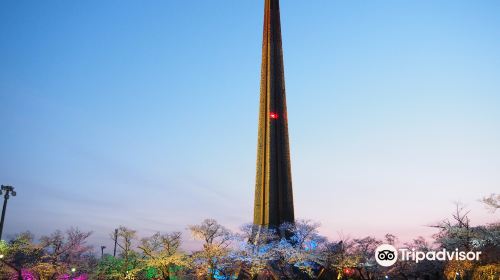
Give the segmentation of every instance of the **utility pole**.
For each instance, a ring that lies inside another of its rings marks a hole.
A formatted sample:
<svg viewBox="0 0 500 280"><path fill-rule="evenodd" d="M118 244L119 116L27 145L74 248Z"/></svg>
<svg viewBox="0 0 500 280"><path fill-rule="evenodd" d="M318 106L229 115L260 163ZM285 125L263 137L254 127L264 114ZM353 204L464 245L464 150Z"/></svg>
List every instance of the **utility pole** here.
<svg viewBox="0 0 500 280"><path fill-rule="evenodd" d="M3 191L4 193L4 201L3 205L1 218L0 223L0 239L1 241L3 230L4 222L7 204L7 202L10 196L10 193L12 196L16 196L16 192L14 191L14 187L5 185L1 185L0 194L1 195Z"/></svg>
<svg viewBox="0 0 500 280"><path fill-rule="evenodd" d="M101 259L103 259L103 254L104 250L106 247L107 246L101 246Z"/></svg>
<svg viewBox="0 0 500 280"><path fill-rule="evenodd" d="M114 242L115 240L114 245L113 257L116 257L117 242L118 236L118 229L115 229Z"/></svg>

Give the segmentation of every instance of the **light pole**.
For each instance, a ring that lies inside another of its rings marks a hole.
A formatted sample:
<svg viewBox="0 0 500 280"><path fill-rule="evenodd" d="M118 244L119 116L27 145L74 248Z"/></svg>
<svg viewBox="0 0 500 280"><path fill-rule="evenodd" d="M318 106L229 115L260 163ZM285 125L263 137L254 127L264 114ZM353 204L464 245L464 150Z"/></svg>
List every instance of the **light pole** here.
<svg viewBox="0 0 500 280"><path fill-rule="evenodd" d="M101 259L103 259L103 254L104 250L106 247L107 246L101 246Z"/></svg>
<svg viewBox="0 0 500 280"><path fill-rule="evenodd" d="M13 195L11 196L16 196L16 192L14 191L14 187L5 185L1 185L0 194L1 195L3 191L4 193L4 200L1 218L0 223L0 241L2 237L3 228L4 224L4 220L6 211L7 202L10 196L11 193Z"/></svg>
<svg viewBox="0 0 500 280"><path fill-rule="evenodd" d="M114 236L114 246L113 257L116 257L117 244L118 234L118 229L115 229Z"/></svg>

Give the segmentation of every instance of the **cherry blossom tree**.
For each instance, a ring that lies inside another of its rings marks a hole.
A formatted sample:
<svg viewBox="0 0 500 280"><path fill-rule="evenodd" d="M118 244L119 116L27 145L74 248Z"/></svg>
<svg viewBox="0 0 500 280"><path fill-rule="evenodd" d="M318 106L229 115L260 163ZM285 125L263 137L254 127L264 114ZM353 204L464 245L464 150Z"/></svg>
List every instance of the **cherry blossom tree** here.
<svg viewBox="0 0 500 280"><path fill-rule="evenodd" d="M183 253L179 252L179 248L181 244L181 232L174 232L163 234L158 232L150 237L141 239L141 243L138 247L145 256L144 263L146 267L152 267L159 271L160 279L169 280L171 275L171 270L180 267L187 268L191 265L189 258Z"/></svg>
<svg viewBox="0 0 500 280"><path fill-rule="evenodd" d="M192 225L188 227L193 237L204 242L202 250L193 253L193 263L199 274L206 274L208 279L215 279L216 275L221 274L225 275L230 274L236 269L235 264L230 255L231 250L230 245L235 239L235 235L230 231L213 219L206 219L199 225Z"/></svg>
<svg viewBox="0 0 500 280"><path fill-rule="evenodd" d="M73 269L76 269L80 272L86 269L86 265L91 256L92 246L87 245L87 239L93 232L84 232L76 228L71 228L65 232L63 232L58 230L49 235L40 237L40 246L43 248L44 252L41 262L36 265L33 269L39 274L50 279L55 279L57 275L62 275L68 273Z"/></svg>

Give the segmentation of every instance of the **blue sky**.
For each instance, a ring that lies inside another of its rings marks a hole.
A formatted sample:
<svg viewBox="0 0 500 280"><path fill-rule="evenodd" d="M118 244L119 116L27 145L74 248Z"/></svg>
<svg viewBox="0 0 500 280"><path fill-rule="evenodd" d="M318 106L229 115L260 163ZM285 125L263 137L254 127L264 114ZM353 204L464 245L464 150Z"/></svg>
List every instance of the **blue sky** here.
<svg viewBox="0 0 500 280"><path fill-rule="evenodd" d="M123 1L6 1L0 2L0 131L0 181L15 186L19 194L9 202L5 234L29 229L38 234L72 226L95 231L94 242L103 242L115 226L124 225L137 229L142 236L155 231L181 230L209 216L232 228L251 220L256 152L263 1ZM450 215L454 201L461 201L471 208L472 222L483 223L498 220L498 215L488 213L478 201L480 197L499 190L500 171L500 3L496 1L282 1L281 6L296 216L322 222L321 232L335 239L340 232L353 236L395 234L407 238L433 233L425 226Z"/></svg>

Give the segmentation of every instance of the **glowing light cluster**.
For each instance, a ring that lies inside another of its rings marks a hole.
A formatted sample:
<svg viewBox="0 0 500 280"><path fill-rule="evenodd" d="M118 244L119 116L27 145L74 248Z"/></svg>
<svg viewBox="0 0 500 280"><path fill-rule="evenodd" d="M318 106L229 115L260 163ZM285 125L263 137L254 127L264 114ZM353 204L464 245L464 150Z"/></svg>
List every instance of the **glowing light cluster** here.
<svg viewBox="0 0 500 280"><path fill-rule="evenodd" d="M348 276L350 276L354 274L354 269L350 268L344 268L344 273Z"/></svg>
<svg viewBox="0 0 500 280"><path fill-rule="evenodd" d="M278 113L274 112L270 112L270 118L273 119L278 119L279 117Z"/></svg>

